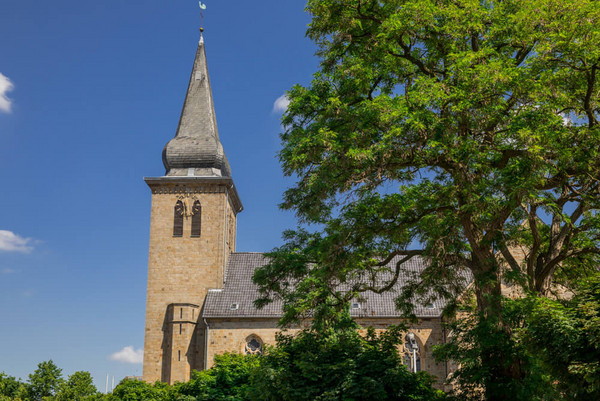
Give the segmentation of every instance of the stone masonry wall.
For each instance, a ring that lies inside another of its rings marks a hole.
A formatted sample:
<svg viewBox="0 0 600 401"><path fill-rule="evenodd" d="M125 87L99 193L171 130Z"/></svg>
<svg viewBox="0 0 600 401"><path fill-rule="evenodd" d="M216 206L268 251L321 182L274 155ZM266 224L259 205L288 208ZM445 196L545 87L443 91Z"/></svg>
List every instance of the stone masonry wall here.
<svg viewBox="0 0 600 401"><path fill-rule="evenodd" d="M181 186L153 189L151 213L149 258L143 374L144 381L152 382L160 380L169 383L188 380L190 369L202 369L204 361L204 341L194 341L195 336L191 327L186 327L189 349L182 350L181 338L176 336L172 331L180 329L169 324L167 317L167 308L172 303L187 303L197 305L201 310L208 288L222 288L225 262L229 252L234 250L235 240L227 237L235 236L235 215L229 202L226 187L221 185L203 186L199 188L192 186ZM173 237L174 207L177 201L187 197L190 205L197 199L202 205L202 220L201 237L190 238L191 218L184 218L183 237ZM178 339L177 350L173 349L172 335ZM178 354L180 350L185 352L186 358L180 358Z"/></svg>
<svg viewBox="0 0 600 401"><path fill-rule="evenodd" d="M281 330L276 327L277 319L258 319L243 318L239 319L209 319L207 362L209 368L213 366L215 355L231 352L243 353L246 339L253 335L259 337L264 344L275 345L275 334ZM437 379L436 386L441 389L448 372L445 363L436 363L432 355L432 345L441 344L445 340L440 317L434 319L422 319L416 324L409 327L409 331L415 334L419 343L422 369L434 375ZM381 318L377 319L361 319L356 321L363 327L371 326L379 332L394 324L398 324L400 320L393 318ZM286 332L293 334L298 329L290 329ZM403 352L403 345L399 350Z"/></svg>

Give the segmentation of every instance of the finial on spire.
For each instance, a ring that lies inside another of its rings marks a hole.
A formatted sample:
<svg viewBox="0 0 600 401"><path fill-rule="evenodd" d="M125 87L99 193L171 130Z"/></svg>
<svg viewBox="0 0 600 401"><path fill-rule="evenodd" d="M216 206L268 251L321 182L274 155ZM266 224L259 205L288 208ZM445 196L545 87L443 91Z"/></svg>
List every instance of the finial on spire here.
<svg viewBox="0 0 600 401"><path fill-rule="evenodd" d="M201 35L204 30L203 25L203 17L204 19L203 10L205 10L207 6L200 1L199 0L199 5L201 12L200 10L201 20L201 25L200 29Z"/></svg>

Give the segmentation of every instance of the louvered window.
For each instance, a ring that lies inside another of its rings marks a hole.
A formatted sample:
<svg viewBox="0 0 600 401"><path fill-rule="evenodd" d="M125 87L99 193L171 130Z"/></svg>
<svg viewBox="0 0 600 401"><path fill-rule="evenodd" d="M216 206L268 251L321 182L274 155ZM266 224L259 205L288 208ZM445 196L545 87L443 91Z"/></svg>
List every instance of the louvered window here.
<svg viewBox="0 0 600 401"><path fill-rule="evenodd" d="M191 237L200 237L201 233L201 206L200 201L196 200L193 205L192 211L191 232Z"/></svg>
<svg viewBox="0 0 600 401"><path fill-rule="evenodd" d="M174 214L173 237L179 237L183 236L183 226L184 210L184 206L182 200L178 200L174 208Z"/></svg>

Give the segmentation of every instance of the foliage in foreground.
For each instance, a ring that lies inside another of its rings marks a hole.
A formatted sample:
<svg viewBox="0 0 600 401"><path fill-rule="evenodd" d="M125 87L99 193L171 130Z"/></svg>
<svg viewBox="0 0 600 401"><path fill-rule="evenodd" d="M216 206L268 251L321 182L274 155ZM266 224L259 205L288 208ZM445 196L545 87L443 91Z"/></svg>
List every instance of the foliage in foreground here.
<svg viewBox="0 0 600 401"><path fill-rule="evenodd" d="M399 327L392 327L378 335L371 329L362 337L353 327L341 330L332 330L324 334L318 333L312 330L305 330L294 336L279 334L277 341L277 348L271 348L261 361L261 367L253 378L254 390L260 396L253 399L273 400L324 401L347 400L396 400L400 401L435 400L445 399L445 394L432 388L433 378L426 372L412 373L407 370L398 351L398 346L402 338Z"/></svg>
<svg viewBox="0 0 600 401"><path fill-rule="evenodd" d="M48 401L92 401L102 399L102 396L97 390L89 373L84 371L78 371L69 376L65 381L62 376L62 370L56 366L52 360L39 363L34 373L30 374L28 382L24 382L0 372L0 401L39 401L43 400Z"/></svg>
<svg viewBox="0 0 600 401"><path fill-rule="evenodd" d="M496 391L510 393L523 400L535 400L594 401L600 398L600 272L588 278L577 282L575 295L571 299L554 300L532 294L518 299L503 298L503 321L513 329L513 336L498 330L490 318L484 318L472 308L463 318L450 324L448 342L435 348L434 353L437 358L444 360L450 359L459 363L461 367L452 375L456 394L463 400L485 400L481 388L492 388ZM500 381L489 371L489 364L482 364L481 356L486 354L502 356L493 365L518 366L514 376L521 379ZM496 349L491 353L490 348Z"/></svg>
<svg viewBox="0 0 600 401"><path fill-rule="evenodd" d="M526 327L521 336L525 343L538 358L543 367L548 370L555 381L555 385L567 400L591 401L600 399L600 273L583 281L574 298L565 302L536 298L527 303Z"/></svg>
<svg viewBox="0 0 600 401"><path fill-rule="evenodd" d="M188 383L177 383L172 386L162 383L151 384L135 380L124 380L114 390L112 394L102 395L97 392L87 372L76 372L65 381L59 376L47 374L61 372L51 361L40 364L45 367L43 372L38 372L38 388L55 388L39 397L40 392L32 392L29 384L21 382L4 374L0 374L0 401L16 400L25 401L64 401L68 400L87 401L97 400L114 401L308 401L316 400L325 401L343 400L350 401L388 400L393 401L432 401L445 399L445 394L432 388L433 378L424 372L410 373L403 364L397 348L401 338L399 328L395 327L377 336L371 329L362 337L350 321L347 328L321 333L310 330L301 331L295 336L280 334L277 341L277 347L268 347L265 355L226 354L215 357L215 366L208 370L194 373ZM55 369L46 369L50 363Z"/></svg>
<svg viewBox="0 0 600 401"><path fill-rule="evenodd" d="M362 337L350 319L333 322L336 329L322 330L306 329L294 336L283 334L278 335L277 347L268 347L265 356L226 354L215 357L215 367L206 371L194 372L190 381L172 386L161 383L149 384L141 381L127 380L119 384L112 394L102 395L97 392L88 372L76 372L63 381L61 371L52 361L40 363L27 384L0 372L0 401L74 400L137 401L192 401L199 400L230 401L283 400L296 401L322 400L441 400L448 397L432 388L432 378L424 373L414 374L407 371L397 351L401 328L393 327L377 336L371 329ZM455 383L461 386L455 396L457 400L486 399L480 389L494 385L497 389L531 401L594 401L600 398L600 273L580 283L574 298L564 301L551 300L536 296L503 300L504 319L515 331L515 336L508 336L487 319L482 319L474 309L464 319L454 323L449 341L435 350L436 356L460 362L461 367L454 377ZM514 367L513 360L519 360L521 381L490 382L494 377L481 362L482 349L495 347L498 351L487 354L504 355L498 363Z"/></svg>
<svg viewBox="0 0 600 401"><path fill-rule="evenodd" d="M513 335L526 325L526 318L523 300L515 301L504 297L503 302L503 322L514 330L513 334L497 329L497 323L492 318L483 316L472 309L461 318L448 324L448 340L446 344L439 345L434 348L434 356L441 360L452 360L459 364L458 368L452 375L452 383L454 387L454 394L458 400L471 401L482 401L487 399L483 389L489 392L511 394L512 400L547 401L560 399L550 376L540 365L539 355L533 354L518 335ZM511 377L501 376L491 369L497 366L506 369L513 369ZM482 361L482 355L494 356L496 360Z"/></svg>
<svg viewBox="0 0 600 401"><path fill-rule="evenodd" d="M184 396L193 397L194 400L199 400L232 401L253 399L249 396L253 391L254 382L251 380L254 373L260 366L260 357L255 355L245 355L231 353L215 356L215 365L209 370L193 372L191 380L189 382L176 385L175 389L177 393Z"/></svg>
<svg viewBox="0 0 600 401"><path fill-rule="evenodd" d="M110 400L127 401L147 400L160 401L204 400L219 401L270 401L283 400L296 401L371 400L424 401L445 399L444 393L432 388L433 378L424 372L416 374L410 373L403 365L397 347L400 340L399 328L392 328L378 336L370 329L364 338L353 327L321 334L306 329L294 336L279 334L276 347L269 347L265 356L226 354L215 357L215 366L207 371L195 372L188 383L178 383L173 386L157 383L153 385L142 382L125 381L116 388Z"/></svg>

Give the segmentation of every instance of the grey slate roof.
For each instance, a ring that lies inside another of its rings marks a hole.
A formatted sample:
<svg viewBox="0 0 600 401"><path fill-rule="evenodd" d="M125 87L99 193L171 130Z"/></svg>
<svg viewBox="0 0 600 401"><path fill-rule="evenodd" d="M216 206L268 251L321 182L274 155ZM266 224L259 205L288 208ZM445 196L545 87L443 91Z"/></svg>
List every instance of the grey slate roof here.
<svg viewBox="0 0 600 401"><path fill-rule="evenodd" d="M275 301L261 309L254 308L253 301L259 297L258 287L252 282L252 276L255 269L267 263L267 261L262 253L232 253L229 258L224 285L223 289L217 289L209 290L204 305L203 318L279 318L282 314L282 301ZM426 266L425 260L415 256L403 265L403 272L400 276L396 285L391 291L381 294L369 292L364 293L361 300L354 302L360 304L359 309L350 309L351 316L358 318L401 317L395 306L395 299L398 295L400 290L412 274L419 274ZM428 306L416 304L415 313L417 317L439 317L445 304L444 300L437 300ZM232 309L232 304L238 304L237 309ZM390 266L395 263L397 259L390 261Z"/></svg>
<svg viewBox="0 0 600 401"><path fill-rule="evenodd" d="M230 168L222 145L219 138L211 88L208 72L205 50L203 37L201 37L198 46L185 100L175 138L168 142L163 151L163 162L165 166L167 176L220 176L227 177L231 176Z"/></svg>

